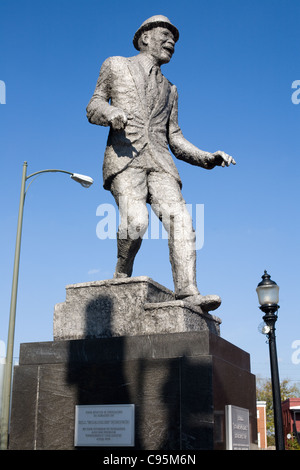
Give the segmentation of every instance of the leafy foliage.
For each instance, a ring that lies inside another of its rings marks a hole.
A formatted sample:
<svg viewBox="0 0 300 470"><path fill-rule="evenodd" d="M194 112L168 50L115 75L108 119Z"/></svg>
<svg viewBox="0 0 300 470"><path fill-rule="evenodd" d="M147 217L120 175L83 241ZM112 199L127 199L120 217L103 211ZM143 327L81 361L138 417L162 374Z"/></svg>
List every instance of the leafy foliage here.
<svg viewBox="0 0 300 470"><path fill-rule="evenodd" d="M257 382L256 395L257 400L266 401L267 436L268 446L275 446L275 438L274 415L273 405L272 384L271 379L263 379L257 378ZM281 399L283 401L289 398L300 397L300 389L296 386L290 384L290 380L284 379L280 384ZM290 440L288 447L288 449L293 450L300 450L300 447L295 438Z"/></svg>

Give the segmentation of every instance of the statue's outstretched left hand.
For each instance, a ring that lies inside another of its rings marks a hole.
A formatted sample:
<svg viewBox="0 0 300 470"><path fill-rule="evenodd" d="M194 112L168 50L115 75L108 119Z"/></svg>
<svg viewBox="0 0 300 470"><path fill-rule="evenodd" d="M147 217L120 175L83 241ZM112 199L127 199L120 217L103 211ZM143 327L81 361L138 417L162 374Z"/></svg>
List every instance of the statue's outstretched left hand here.
<svg viewBox="0 0 300 470"><path fill-rule="evenodd" d="M223 167L228 166L231 164L235 165L236 163L236 162L233 157L229 155L222 151L218 151L212 154L212 155L214 158L214 164L217 166L221 166Z"/></svg>

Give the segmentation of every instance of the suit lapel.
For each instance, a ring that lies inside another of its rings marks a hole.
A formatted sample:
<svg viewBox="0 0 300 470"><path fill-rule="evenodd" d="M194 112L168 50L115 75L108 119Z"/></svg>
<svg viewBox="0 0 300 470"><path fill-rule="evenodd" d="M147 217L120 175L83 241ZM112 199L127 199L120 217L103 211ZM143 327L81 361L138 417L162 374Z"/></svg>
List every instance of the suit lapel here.
<svg viewBox="0 0 300 470"><path fill-rule="evenodd" d="M130 58L128 61L128 67L136 88L138 96L140 100L143 112L144 112L145 117L148 115L147 106L146 96L145 91L145 86L143 74L138 63L136 62L138 61L133 59L135 58Z"/></svg>
<svg viewBox="0 0 300 470"><path fill-rule="evenodd" d="M151 116L157 115L166 105L167 99L169 95L169 83L167 79L163 76L163 79L160 88L160 92L159 97L156 101L153 109L151 113Z"/></svg>
<svg viewBox="0 0 300 470"><path fill-rule="evenodd" d="M136 88L144 115L147 118L149 118L149 111L147 105L147 101L145 89L145 80L144 75L138 62L136 59L136 56L128 59L128 68L130 72ZM167 98L169 97L170 88L168 80L163 76L163 78L160 89L160 93L159 97L156 101L154 106L150 114L150 118L151 117L161 111L164 106L165 108Z"/></svg>

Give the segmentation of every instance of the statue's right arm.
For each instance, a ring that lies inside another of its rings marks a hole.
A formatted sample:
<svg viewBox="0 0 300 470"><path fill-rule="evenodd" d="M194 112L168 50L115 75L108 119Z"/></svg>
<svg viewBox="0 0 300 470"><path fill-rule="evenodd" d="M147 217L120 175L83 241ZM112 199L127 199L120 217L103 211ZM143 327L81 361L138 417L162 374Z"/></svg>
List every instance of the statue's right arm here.
<svg viewBox="0 0 300 470"><path fill-rule="evenodd" d="M121 110L109 104L111 98L112 88L111 68L113 58L108 58L103 64L101 68L94 93L86 109L87 113L87 117L90 123L105 126L111 125L114 129L122 129L126 125L127 119L125 113Z"/></svg>

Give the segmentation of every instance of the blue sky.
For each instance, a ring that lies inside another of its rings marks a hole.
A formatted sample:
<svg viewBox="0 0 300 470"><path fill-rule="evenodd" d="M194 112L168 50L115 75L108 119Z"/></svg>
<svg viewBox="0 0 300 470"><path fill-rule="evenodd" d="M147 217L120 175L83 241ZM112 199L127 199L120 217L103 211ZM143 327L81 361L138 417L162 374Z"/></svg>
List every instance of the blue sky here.
<svg viewBox="0 0 300 470"><path fill-rule="evenodd" d="M299 301L292 296L298 291L300 258L299 187L300 165L299 138L300 106L292 103L292 83L300 78L299 46L300 40L299 24L300 4L298 0L213 0L159 1L43 0L2 0L0 6L0 78L6 85L6 104L0 104L1 205L0 262L0 345L6 344L17 217L23 160L28 162L28 174L48 168L56 168L90 175L95 183L88 191L61 174L42 174L31 186L26 197L22 241L14 356L18 356L20 342L51 341L54 304L65 301L65 286L69 284L112 278L116 257L116 240L101 240L95 235L99 218L96 214L99 204L114 204L111 194L102 188L102 161L108 129L88 124L85 108L93 92L101 64L107 57L115 55L133 56L136 52L132 44L133 34L145 19L155 14L164 14L179 28L180 36L172 61L161 69L166 77L177 86L179 94L179 123L186 138L202 149L213 152L220 149L234 156L237 166L206 171L176 160L183 182L183 194L188 204L204 204L204 247L197 252L197 281L202 294L219 294L224 302L216 313L222 319L221 337L250 353L252 372L262 377L270 377L267 339L257 330L262 320L255 290L265 268L280 287L280 307L277 328L277 346L281 379L288 378L300 385L300 356ZM145 275L173 290L173 285L166 240L145 240L135 263L134 276Z"/></svg>

